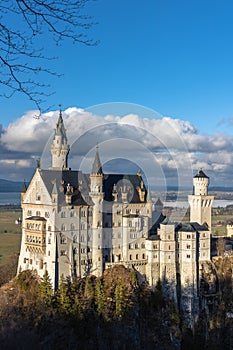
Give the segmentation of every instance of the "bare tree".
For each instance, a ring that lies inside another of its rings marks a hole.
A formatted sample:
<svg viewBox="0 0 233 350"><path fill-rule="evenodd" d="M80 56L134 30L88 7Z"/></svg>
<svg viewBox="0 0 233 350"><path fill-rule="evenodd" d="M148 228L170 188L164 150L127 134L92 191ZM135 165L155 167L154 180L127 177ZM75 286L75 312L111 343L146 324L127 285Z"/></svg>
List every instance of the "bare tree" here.
<svg viewBox="0 0 233 350"><path fill-rule="evenodd" d="M92 17L82 14L86 5L90 0L0 0L0 83L3 89L0 96L9 97L18 92L25 94L29 99L33 101L38 109L41 110L41 105L46 97L51 94L49 86L40 80L45 74L60 75L47 68L45 60L51 60L55 57L47 57L44 53L43 43L45 39L55 42L56 45L60 45L63 40L69 40L73 43L81 43L87 45L94 45L97 43L87 37L85 30L90 28L94 24Z"/></svg>

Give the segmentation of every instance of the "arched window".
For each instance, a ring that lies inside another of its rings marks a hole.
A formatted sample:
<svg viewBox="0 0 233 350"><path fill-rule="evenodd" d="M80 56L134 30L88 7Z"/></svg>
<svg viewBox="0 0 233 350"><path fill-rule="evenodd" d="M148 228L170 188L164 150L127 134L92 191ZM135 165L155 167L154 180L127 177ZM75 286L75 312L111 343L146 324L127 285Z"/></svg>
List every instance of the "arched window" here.
<svg viewBox="0 0 233 350"><path fill-rule="evenodd" d="M77 236L75 234L73 237L73 243L77 243Z"/></svg>

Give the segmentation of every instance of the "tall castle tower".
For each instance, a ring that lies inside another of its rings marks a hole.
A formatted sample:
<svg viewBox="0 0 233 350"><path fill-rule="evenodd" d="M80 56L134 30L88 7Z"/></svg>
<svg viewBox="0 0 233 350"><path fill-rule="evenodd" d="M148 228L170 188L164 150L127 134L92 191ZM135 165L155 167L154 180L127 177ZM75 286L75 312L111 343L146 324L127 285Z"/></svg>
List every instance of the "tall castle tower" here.
<svg viewBox="0 0 233 350"><path fill-rule="evenodd" d="M102 252L103 244L103 200L104 196L103 189L103 173L101 164L99 156L98 145L96 147L96 153L95 158L90 176L90 184L91 190L89 194L94 204L93 211L92 227L93 231L93 266L95 271L97 271L97 275L102 275L103 271L103 256Z"/></svg>
<svg viewBox="0 0 233 350"><path fill-rule="evenodd" d="M68 170L67 163L68 155L70 148L67 142L66 131L63 121L62 114L61 110L60 109L59 117L58 121L56 125L54 137L51 146L52 162L52 166L49 170Z"/></svg>
<svg viewBox="0 0 233 350"><path fill-rule="evenodd" d="M193 195L189 195L188 199L190 207L190 222L198 222L202 226L205 222L210 230L211 227L211 210L214 198L214 196L209 196L208 193L209 177L200 169L197 174L193 178Z"/></svg>

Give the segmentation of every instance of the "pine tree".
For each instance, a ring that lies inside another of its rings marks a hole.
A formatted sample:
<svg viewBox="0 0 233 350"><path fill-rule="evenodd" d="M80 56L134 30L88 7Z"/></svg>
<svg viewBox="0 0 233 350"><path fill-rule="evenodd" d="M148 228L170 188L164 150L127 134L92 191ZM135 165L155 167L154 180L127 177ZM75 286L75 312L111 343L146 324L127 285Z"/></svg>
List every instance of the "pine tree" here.
<svg viewBox="0 0 233 350"><path fill-rule="evenodd" d="M43 277L43 278L39 284L38 289L38 294L40 301L41 301L47 305L50 305L52 301L53 291L53 290L50 277L49 276L47 269Z"/></svg>
<svg viewBox="0 0 233 350"><path fill-rule="evenodd" d="M128 307L129 300L129 296L128 291L126 286L123 282L121 278L119 282L116 286L115 293L115 300L116 306L115 310L116 316L120 319L126 314Z"/></svg>
<svg viewBox="0 0 233 350"><path fill-rule="evenodd" d="M63 275L62 274L60 283L59 288L56 294L56 300L58 305L58 309L62 312L68 314L72 312L71 304L70 291L70 284L65 281L65 279Z"/></svg>
<svg viewBox="0 0 233 350"><path fill-rule="evenodd" d="M100 279L98 279L96 283L95 294L95 302L97 313L99 316L103 316L103 318L107 318L107 316L105 312L106 304L106 298L103 287L102 283Z"/></svg>

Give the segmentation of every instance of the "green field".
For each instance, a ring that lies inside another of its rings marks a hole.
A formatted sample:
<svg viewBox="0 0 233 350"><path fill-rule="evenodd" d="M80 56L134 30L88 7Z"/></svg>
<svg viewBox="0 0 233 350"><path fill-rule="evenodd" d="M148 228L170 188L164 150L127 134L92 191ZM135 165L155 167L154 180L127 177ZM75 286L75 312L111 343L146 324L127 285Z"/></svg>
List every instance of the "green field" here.
<svg viewBox="0 0 233 350"><path fill-rule="evenodd" d="M21 215L21 213L17 211L12 211L8 210L10 211L1 211L0 214L0 265L3 265L7 260L13 253L19 253L20 249L21 237L21 226L15 224L15 220L19 218Z"/></svg>

